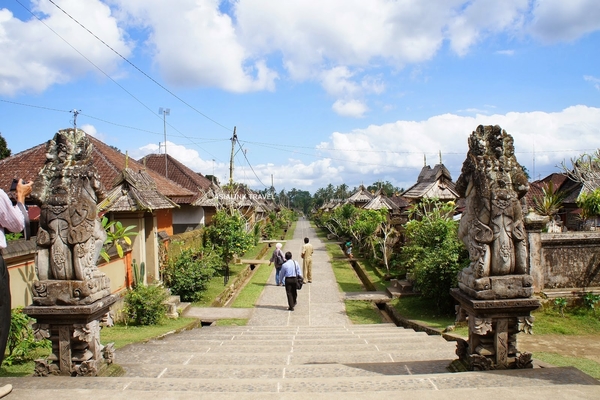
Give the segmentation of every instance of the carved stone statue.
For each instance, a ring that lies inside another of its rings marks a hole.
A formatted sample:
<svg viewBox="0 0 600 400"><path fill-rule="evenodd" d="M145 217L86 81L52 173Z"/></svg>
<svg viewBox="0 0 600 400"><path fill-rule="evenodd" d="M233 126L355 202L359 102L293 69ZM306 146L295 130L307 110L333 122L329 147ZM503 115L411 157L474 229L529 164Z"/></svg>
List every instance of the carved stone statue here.
<svg viewBox="0 0 600 400"><path fill-rule="evenodd" d="M41 208L40 225L37 237L38 252L36 258L36 267L39 280L34 286L34 302L38 304L72 304L92 302L103 296L110 294L107 278L98 269L96 265L106 234L97 215L97 203L104 195L97 172L91 161L92 147L84 131L69 129L60 131L47 143L46 156L46 163L35 181L32 196ZM72 283L67 290L60 284L47 282L54 280L63 281L80 281L86 284Z"/></svg>
<svg viewBox="0 0 600 400"><path fill-rule="evenodd" d="M467 288L477 292L491 289L490 277L527 274L527 252L521 200L529 188L528 182L521 166L515 158L512 137L498 126L479 126L469 137L469 150L456 185L457 193L466 199L466 207L460 222L459 235L468 249L471 262L469 267L462 271L459 280L461 289ZM530 287L531 283L523 282L523 276L510 279L497 280L497 286L502 282L509 286ZM515 297L513 292L504 294L496 291L493 297ZM523 293L520 297L527 297L532 293ZM478 293L488 299L490 294Z"/></svg>
<svg viewBox="0 0 600 400"><path fill-rule="evenodd" d="M33 283L33 304L24 309L25 313L37 320L34 326L37 336L52 340L52 353L47 360L37 360L35 375L96 376L100 368L112 359L112 347L105 348L100 342L100 323L118 297L111 294L110 279L98 269L96 264L106 236L97 214L97 201L103 197L99 178L92 161L92 145L82 130L68 129L58 131L46 147L46 162L34 183L32 196L41 208L40 225L37 236L36 270L39 280Z"/></svg>
<svg viewBox="0 0 600 400"><path fill-rule="evenodd" d="M466 199L466 206L460 221L459 235L469 251L470 265L458 274L458 288L451 289L451 294L458 303L457 309L458 321L467 319L469 327L469 340L457 347L459 362L471 370L518 368L531 368L531 354L518 352L517 337L519 332L531 333L533 318L530 313L539 307L539 301L533 297L533 278L528 272L527 262L528 258L527 241L521 200L529 189L527 178L515 157L512 137L498 126L478 126L469 138L469 150L455 187L460 196Z"/></svg>

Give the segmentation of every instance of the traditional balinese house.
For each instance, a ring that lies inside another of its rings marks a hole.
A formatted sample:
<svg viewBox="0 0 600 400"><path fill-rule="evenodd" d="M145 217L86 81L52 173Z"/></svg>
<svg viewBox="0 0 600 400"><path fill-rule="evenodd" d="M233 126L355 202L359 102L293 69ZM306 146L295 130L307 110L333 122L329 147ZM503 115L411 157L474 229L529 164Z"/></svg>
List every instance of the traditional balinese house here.
<svg viewBox="0 0 600 400"><path fill-rule="evenodd" d="M365 205L373 199L374 195L371 193L361 184L356 192L354 193L348 198L345 201L346 204L350 203L354 205L355 207L360 208L364 207Z"/></svg>
<svg viewBox="0 0 600 400"><path fill-rule="evenodd" d="M109 211L114 215L118 215L118 220L125 226L134 226L133 231L137 232L132 248L131 257L138 262L144 262L146 267L146 277L149 283L159 279L160 266L159 259L159 243L158 236L159 232L165 231L164 227L158 226L154 212L160 210L169 210L179 207L173 201L159 192L154 181L145 170L134 171L126 167L120 174L114 186L107 194L106 198L97 205L100 212Z"/></svg>
<svg viewBox="0 0 600 400"><path fill-rule="evenodd" d="M132 238L131 250L124 259L118 259L100 265L101 270L111 279L111 289L113 293L127 288L128 271L134 253L137 264L144 262L147 266L146 270L149 277L158 279L158 259L154 250L148 251L156 247L157 233L163 232L167 235L173 235L172 220L172 203L167 208L156 207L151 210L125 211L114 210L109 206L104 214L111 220L121 221L125 225L134 225L140 234ZM133 192L125 195L137 196L143 205L146 193L142 194L135 188L139 179L132 178L135 171L144 171L144 166L131 159L124 154L93 137L87 136L93 146L92 158L104 190L109 193L117 184L123 190ZM11 290L17 301L14 305L29 305L31 300L30 284L35 277L34 266L35 242L31 241L25 244L9 243L5 256L11 278ZM21 178L27 180L34 180L46 162L46 144L44 143L6 158L0 161L0 187L8 193L13 178ZM148 169L142 180L151 180L155 182L157 193L170 199L176 204L180 198L192 196L192 192ZM37 231L37 220L39 216L39 208L30 205L29 212L32 223L32 234ZM138 213L136 218L132 218L132 213ZM16 247L16 253L12 252L12 247Z"/></svg>
<svg viewBox="0 0 600 400"><path fill-rule="evenodd" d="M561 193L564 197L560 209L557 214L560 219L560 225L564 226L567 230L579 230L583 229L583 221L581 217L581 210L577 204L578 197L589 190L581 183L573 180L567 175L563 173L553 173L542 179L530 183L530 189L526 196L527 207L531 209L536 209L535 198L541 201L544 195L543 191L553 189L555 193Z"/></svg>
<svg viewBox="0 0 600 400"><path fill-rule="evenodd" d="M416 203L425 198L436 198L442 201L456 201L459 197L455 188L455 184L452 180L451 175L447 168L442 164L438 164L432 169L429 165L425 165L422 169L418 177L416 184L407 189L401 196L412 203Z"/></svg>
<svg viewBox="0 0 600 400"><path fill-rule="evenodd" d="M199 205L199 200L211 186L212 182L201 174L193 171L188 167L169 155L152 154L146 156L138 161L143 164L148 168L177 183L192 192L191 196L177 199L177 202L180 207L173 211L173 230L175 234L184 232L195 229L209 224L216 211L216 205Z"/></svg>
<svg viewBox="0 0 600 400"><path fill-rule="evenodd" d="M408 220L406 210L410 204L408 201L401 196L396 195L389 197L383 194L381 190L378 190L374 195L374 197L362 208L369 210L377 210L384 209L388 210L388 217L394 226L398 227L407 222Z"/></svg>

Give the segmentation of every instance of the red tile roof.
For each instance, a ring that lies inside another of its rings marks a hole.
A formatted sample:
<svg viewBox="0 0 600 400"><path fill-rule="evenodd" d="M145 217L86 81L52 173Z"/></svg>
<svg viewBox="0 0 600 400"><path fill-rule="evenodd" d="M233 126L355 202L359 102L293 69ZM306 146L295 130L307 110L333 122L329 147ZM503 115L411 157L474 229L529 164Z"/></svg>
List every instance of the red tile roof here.
<svg viewBox="0 0 600 400"><path fill-rule="evenodd" d="M211 186L211 181L199 173L195 172L171 156L167 154L167 166L168 178L183 187L194 193L193 197L188 202L192 203L201 197ZM146 165L147 168L154 171L162 176L165 176L165 156L157 154L150 154L139 160L139 163Z"/></svg>
<svg viewBox="0 0 600 400"><path fill-rule="evenodd" d="M9 157L0 161L0 187L8 193L13 178L21 178L27 180L34 180L45 163L46 144L44 143ZM89 140L93 145L93 160L105 191L109 190L115 186L116 182L125 166L135 171L143 170L144 166L120 152L93 137L88 135ZM152 170L147 170L148 175L154 180L160 193L170 198L176 202L183 198L190 198L195 194Z"/></svg>

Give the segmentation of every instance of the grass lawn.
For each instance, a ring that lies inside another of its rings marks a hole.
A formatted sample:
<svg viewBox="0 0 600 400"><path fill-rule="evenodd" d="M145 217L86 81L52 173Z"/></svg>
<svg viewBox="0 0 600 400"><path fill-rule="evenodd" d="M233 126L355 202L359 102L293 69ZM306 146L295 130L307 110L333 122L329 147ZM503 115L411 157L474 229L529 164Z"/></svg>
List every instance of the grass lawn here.
<svg viewBox="0 0 600 400"><path fill-rule="evenodd" d="M345 300L345 306L347 314L353 324L377 324L386 322L383 318L381 314L376 306L373 302L369 301L355 301Z"/></svg>
<svg viewBox="0 0 600 400"><path fill-rule="evenodd" d="M346 257L339 246L340 245L328 243L326 245L326 249L330 257L335 277L341 291L346 292L356 292L365 291L362 283Z"/></svg>
<svg viewBox="0 0 600 400"><path fill-rule="evenodd" d="M375 286L378 291L385 291L389 283L383 279L384 274L385 272L376 266L373 262L366 260L361 260L360 264L369 279Z"/></svg>
<svg viewBox="0 0 600 400"><path fill-rule="evenodd" d="M132 325L116 324L112 327L102 329L100 333L101 339L101 343L105 345L114 341L116 350L128 344L142 342L158 337L167 333L180 330L197 324L198 320L194 318L186 318L182 317L177 319L165 319L161 324L146 326L136 326Z"/></svg>
<svg viewBox="0 0 600 400"><path fill-rule="evenodd" d="M249 320L245 319L222 319L220 320L215 321L215 325L218 326L245 326Z"/></svg>
<svg viewBox="0 0 600 400"><path fill-rule="evenodd" d="M451 314L441 314L437 312L435 304L431 301L420 296L410 296L406 297L401 297L393 300L389 303L396 311L405 318L423 323L425 325L437 329L444 330L447 326L455 324L455 316Z"/></svg>
<svg viewBox="0 0 600 400"><path fill-rule="evenodd" d="M551 334L572 335L581 335L600 334L600 315L596 315L591 311L580 307L567 309L564 313L564 317L562 317L557 309L550 307L544 307L532 313L535 318L534 327L534 333L537 335Z"/></svg>
<svg viewBox="0 0 600 400"><path fill-rule="evenodd" d="M558 367L568 366L572 366L589 375L596 379L600 379L600 363L584 358L579 358L561 355L556 353L540 352L534 352L534 358Z"/></svg>

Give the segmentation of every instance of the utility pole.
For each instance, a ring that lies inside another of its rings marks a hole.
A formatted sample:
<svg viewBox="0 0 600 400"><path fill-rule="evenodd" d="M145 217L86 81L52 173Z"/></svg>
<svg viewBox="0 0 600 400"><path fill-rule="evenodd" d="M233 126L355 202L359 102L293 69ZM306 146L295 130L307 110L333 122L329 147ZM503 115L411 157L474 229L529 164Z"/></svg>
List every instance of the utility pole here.
<svg viewBox="0 0 600 400"><path fill-rule="evenodd" d="M169 108L163 109L161 106L159 109L159 114L163 115L164 137L165 162L165 177L169 178L168 177L168 165L167 144L166 123L166 116L170 115L170 110Z"/></svg>
<svg viewBox="0 0 600 400"><path fill-rule="evenodd" d="M229 183L232 188L233 186L233 180L234 160L234 152L235 144L237 140L236 128L234 125L233 135L231 140L232 142L231 154L230 161L230 178Z"/></svg>

